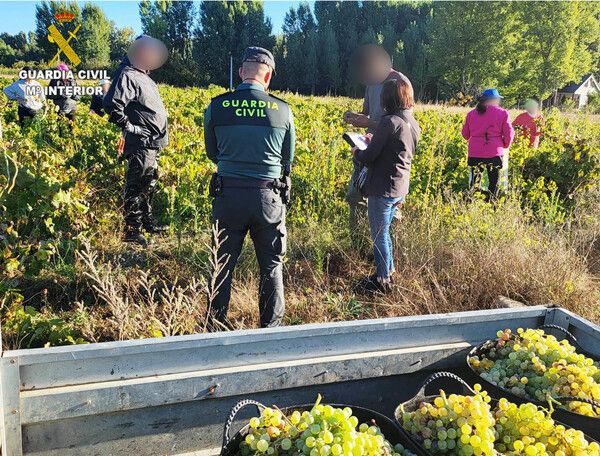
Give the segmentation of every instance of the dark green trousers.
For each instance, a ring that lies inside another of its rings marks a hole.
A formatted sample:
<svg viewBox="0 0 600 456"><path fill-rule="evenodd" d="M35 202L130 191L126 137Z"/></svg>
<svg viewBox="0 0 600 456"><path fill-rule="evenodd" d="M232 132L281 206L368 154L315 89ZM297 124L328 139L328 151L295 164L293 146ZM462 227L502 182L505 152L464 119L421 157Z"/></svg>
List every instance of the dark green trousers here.
<svg viewBox="0 0 600 456"><path fill-rule="evenodd" d="M225 323L229 305L233 272L241 251L245 237L249 232L253 242L260 270L259 301L260 323L261 327L275 327L281 324L285 308L282 264L286 249L287 236L285 222L286 209L278 192L271 189L249 188L224 188L221 194L213 200L213 224L217 222L219 230L223 230L220 239L221 243L218 254L227 264L216 282L221 284L211 305L212 317Z"/></svg>

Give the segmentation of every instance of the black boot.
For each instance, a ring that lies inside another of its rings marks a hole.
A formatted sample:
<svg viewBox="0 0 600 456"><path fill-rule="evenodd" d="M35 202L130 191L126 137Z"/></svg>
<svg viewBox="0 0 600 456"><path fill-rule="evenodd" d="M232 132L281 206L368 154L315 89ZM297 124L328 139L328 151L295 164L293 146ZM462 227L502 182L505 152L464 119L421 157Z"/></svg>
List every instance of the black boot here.
<svg viewBox="0 0 600 456"><path fill-rule="evenodd" d="M168 230L169 226L167 225L162 225L157 222L153 217L147 217L143 223L143 227L146 232L150 234L160 234L164 233Z"/></svg>
<svg viewBox="0 0 600 456"><path fill-rule="evenodd" d="M372 294L388 294L391 290L391 284L387 282L383 282L375 275L371 275L373 276L366 277L359 281L359 282L355 287L355 291L359 293Z"/></svg>
<svg viewBox="0 0 600 456"><path fill-rule="evenodd" d="M126 227L123 239L124 242L133 243L142 246L147 246L148 242L144 235L142 234L140 228Z"/></svg>
<svg viewBox="0 0 600 456"><path fill-rule="evenodd" d="M167 231L169 227L168 225L161 225L154 217L152 213L152 203L156 190L156 186L158 178L158 173L156 169L146 192L141 200L140 208L142 213L142 221L144 230L150 234L161 234Z"/></svg>

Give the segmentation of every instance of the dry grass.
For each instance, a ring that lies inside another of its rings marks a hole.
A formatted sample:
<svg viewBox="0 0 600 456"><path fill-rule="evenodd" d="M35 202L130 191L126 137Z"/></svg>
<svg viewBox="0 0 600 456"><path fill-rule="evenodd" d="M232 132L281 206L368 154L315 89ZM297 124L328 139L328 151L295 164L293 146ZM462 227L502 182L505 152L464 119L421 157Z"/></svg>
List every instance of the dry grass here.
<svg viewBox="0 0 600 456"><path fill-rule="evenodd" d="M366 296L353 293L355 283L372 270L367 241L363 250L353 250L341 220L334 220L327 224L292 228L288 258L285 265L287 310L285 323L292 324L448 312L490 308L499 294L530 304L559 304L595 321L599 321L600 283L588 260L597 247L598 225L578 224L577 244L573 242L564 227L546 227L535 224L516 204L506 203L494 208L483 202L466 203L458 200L445 202L439 201L421 207L405 207L402 220L393 226L397 269L394 293L384 296ZM95 249L81 251L78 272L94 291L86 306L78 305L88 316L83 332L89 340L119 339L206 332L206 311L210 297L210 261L216 261L216 254L208 248L210 233L177 241L171 237L163 238L147 251L131 251L108 233ZM252 247L248 241L236 270L229 317L233 328L258 327L257 284L258 271Z"/></svg>

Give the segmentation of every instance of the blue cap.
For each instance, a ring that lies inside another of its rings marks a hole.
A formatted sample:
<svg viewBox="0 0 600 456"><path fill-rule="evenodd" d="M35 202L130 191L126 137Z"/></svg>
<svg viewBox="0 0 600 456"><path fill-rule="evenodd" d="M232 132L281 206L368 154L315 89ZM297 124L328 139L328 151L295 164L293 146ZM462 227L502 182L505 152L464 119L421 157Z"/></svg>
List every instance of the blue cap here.
<svg viewBox="0 0 600 456"><path fill-rule="evenodd" d="M481 98L484 99L502 99L503 97L501 96L496 88L490 88L492 89L487 89L482 92Z"/></svg>

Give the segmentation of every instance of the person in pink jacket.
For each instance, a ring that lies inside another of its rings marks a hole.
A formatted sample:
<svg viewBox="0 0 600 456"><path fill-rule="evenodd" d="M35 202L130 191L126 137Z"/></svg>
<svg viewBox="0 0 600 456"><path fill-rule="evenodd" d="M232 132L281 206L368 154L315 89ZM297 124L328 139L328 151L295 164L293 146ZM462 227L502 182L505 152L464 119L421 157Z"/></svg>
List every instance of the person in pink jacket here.
<svg viewBox="0 0 600 456"><path fill-rule="evenodd" d="M514 138L514 131L510 120L508 111L499 106L502 98L496 89L486 89L479 98L476 108L468 113L462 130L462 135L468 142L468 164L470 168L470 184L472 188L480 182L483 171L487 171L489 182L488 190L492 197L496 197L498 192L498 184L500 172L503 166L503 159Z"/></svg>

